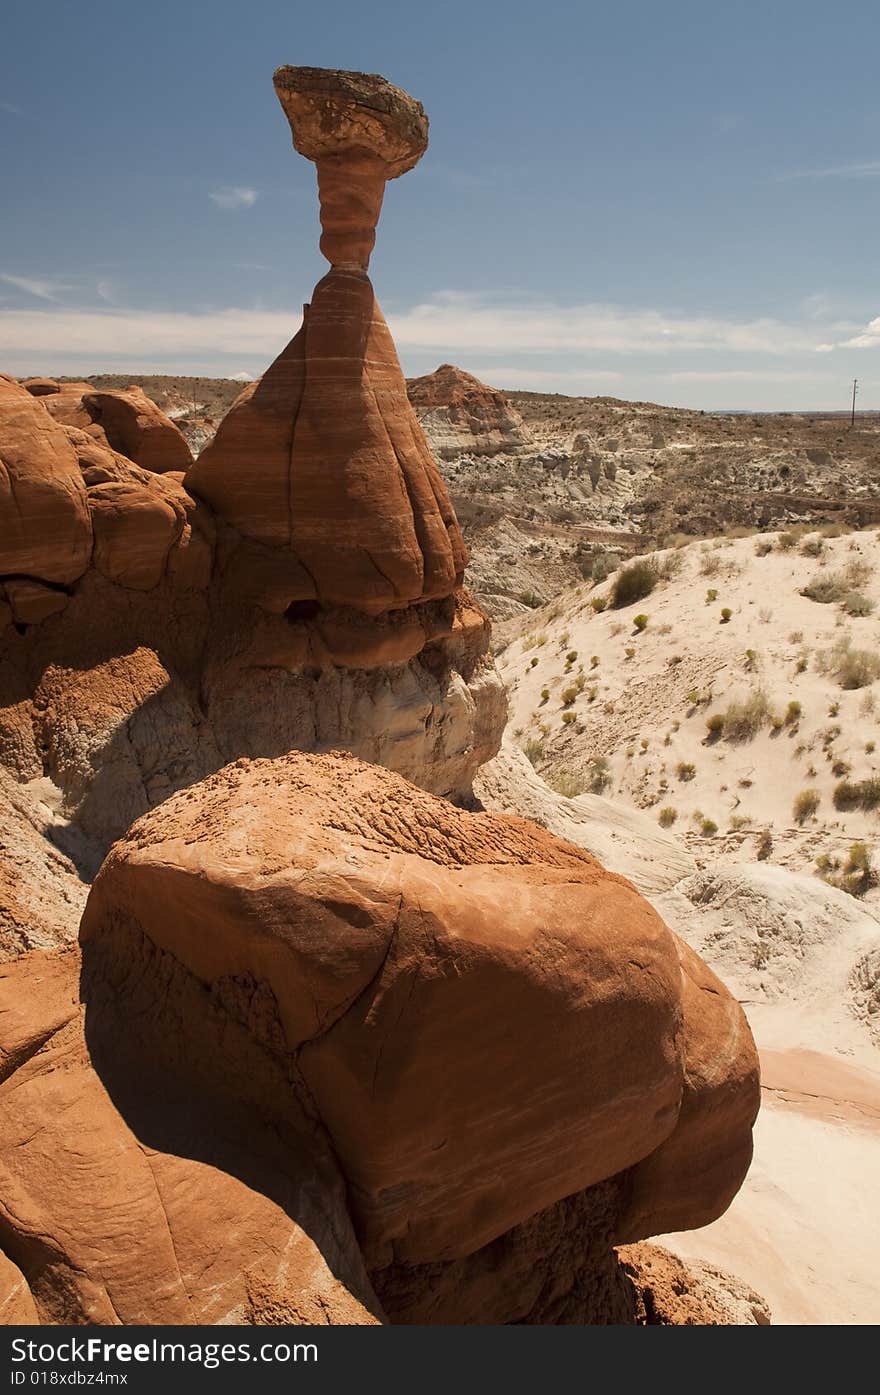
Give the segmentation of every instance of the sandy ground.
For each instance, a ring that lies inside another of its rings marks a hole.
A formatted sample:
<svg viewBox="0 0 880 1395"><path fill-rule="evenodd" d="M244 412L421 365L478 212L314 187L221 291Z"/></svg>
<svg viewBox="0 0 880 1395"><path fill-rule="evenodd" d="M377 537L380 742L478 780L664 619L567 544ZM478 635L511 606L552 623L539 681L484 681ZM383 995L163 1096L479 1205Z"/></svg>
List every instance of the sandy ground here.
<svg viewBox="0 0 880 1395"><path fill-rule="evenodd" d="M880 1321L880 1217L876 1186L880 1171L880 1073L815 1051L762 1052L763 1104L755 1132L755 1157L747 1181L724 1217L702 1230L660 1237L660 1241L682 1257L712 1263L754 1285L769 1302L774 1324L872 1324Z"/></svg>
<svg viewBox="0 0 880 1395"><path fill-rule="evenodd" d="M722 1219L703 1230L660 1238L685 1260L699 1260L735 1275L767 1299L776 1323L868 1323L880 1321L880 1208L876 1200L880 1163L880 1053L876 1045L877 1005L852 989L854 969L880 948L880 925L872 907L804 872L725 856L702 858L699 847L660 827L650 813L593 793L567 798L548 788L517 746L507 737L501 754L478 773L475 789L486 808L519 812L594 853L606 866L628 877L658 909L668 924L698 949L738 997L748 1015L762 1057L763 1107L756 1126L754 1163L741 1191Z"/></svg>

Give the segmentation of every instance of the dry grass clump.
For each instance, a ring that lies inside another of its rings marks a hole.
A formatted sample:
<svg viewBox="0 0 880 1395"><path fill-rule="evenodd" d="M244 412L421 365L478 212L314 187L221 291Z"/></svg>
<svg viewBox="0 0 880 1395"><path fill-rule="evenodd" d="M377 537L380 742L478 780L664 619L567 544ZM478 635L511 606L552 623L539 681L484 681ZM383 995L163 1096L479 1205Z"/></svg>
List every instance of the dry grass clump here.
<svg viewBox="0 0 880 1395"><path fill-rule="evenodd" d="M655 560L651 558L639 558L617 573L611 589L611 605L615 608L621 608L643 599L652 593L660 579L660 574Z"/></svg>
<svg viewBox="0 0 880 1395"><path fill-rule="evenodd" d="M858 808L867 811L880 808L880 777L872 776L860 781L841 780L835 788L832 796L835 808L841 811L846 811Z"/></svg>
<svg viewBox="0 0 880 1395"><path fill-rule="evenodd" d="M582 775L568 770L552 770L545 775L546 782L554 791L567 798L574 798L584 793L587 788L587 783Z"/></svg>
<svg viewBox="0 0 880 1395"><path fill-rule="evenodd" d="M715 713L706 721L710 736L723 735L724 739L736 743L751 740L771 718L771 709L766 693L761 689L757 689L745 698L731 701L723 714Z"/></svg>
<svg viewBox="0 0 880 1395"><path fill-rule="evenodd" d="M797 823L802 826L805 822L815 814L821 801L821 796L815 788L806 788L797 795L793 804L793 815Z"/></svg>
<svg viewBox="0 0 880 1395"><path fill-rule="evenodd" d="M800 594L819 603L825 604L842 601L852 592L856 592L870 577L870 569L864 561L854 559L838 572L819 573L802 589Z"/></svg>
<svg viewBox="0 0 880 1395"><path fill-rule="evenodd" d="M668 805L661 808L658 815L658 820L661 827L666 828L671 827L676 821L678 816L677 811L673 806Z"/></svg>
<svg viewBox="0 0 880 1395"><path fill-rule="evenodd" d="M876 651L856 648L848 637L843 637L834 644L831 649L819 655L817 662L821 672L833 675L843 690L854 690L870 686L880 675L880 655Z"/></svg>
<svg viewBox="0 0 880 1395"><path fill-rule="evenodd" d="M842 865L837 858L824 854L816 859L816 866L823 879L828 883L857 897L861 897L878 882L877 874L873 867L871 854L866 844L862 842L856 842L851 845L846 861Z"/></svg>

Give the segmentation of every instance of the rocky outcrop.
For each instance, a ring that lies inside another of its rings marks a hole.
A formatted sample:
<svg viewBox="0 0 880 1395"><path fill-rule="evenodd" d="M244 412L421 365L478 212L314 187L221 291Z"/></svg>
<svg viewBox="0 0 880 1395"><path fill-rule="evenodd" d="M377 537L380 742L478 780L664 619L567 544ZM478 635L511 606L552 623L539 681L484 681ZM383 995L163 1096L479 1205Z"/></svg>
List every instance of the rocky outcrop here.
<svg viewBox="0 0 880 1395"><path fill-rule="evenodd" d="M516 818L464 813L353 757L296 755L275 761L238 762L140 819L110 854L93 886L80 929L86 973L106 982L113 1001L123 996L135 944L163 953L303 1079L343 1168L360 1244L373 1272L440 1263L467 1255L563 1198L617 1176L609 1236L620 1241L705 1222L726 1208L747 1170L758 1095L756 1054L742 1012L717 979L669 931L628 883L605 872L589 855ZM163 986L158 983L155 1014L161 1020Z"/></svg>
<svg viewBox="0 0 880 1395"><path fill-rule="evenodd" d="M441 459L452 460L462 455L491 456L502 452L517 451L529 443L529 433L519 413L501 391L489 387L472 375L452 365L444 364L430 374L407 380L407 395L416 412L432 449Z"/></svg>
<svg viewBox="0 0 880 1395"><path fill-rule="evenodd" d="M8 379L0 380L0 583L12 587L5 593L12 617L19 623L31 623L22 610L29 603L24 597L34 585L67 588L83 574L90 560L92 533L85 488L76 457L63 429L54 423L39 400Z"/></svg>
<svg viewBox="0 0 880 1395"><path fill-rule="evenodd" d="M275 74L276 90L290 122L296 149L317 163L322 228L321 249L333 267L316 288L301 329L261 380L245 390L187 476L187 485L248 541L230 561L236 584L272 613L290 612L303 625L315 620L320 646L343 659L350 644L360 649L358 615L382 617L387 639L399 660L409 658L452 628L467 555L446 488L408 399L396 352L367 274L385 183L415 165L427 144L427 121L419 103L378 77L285 67Z"/></svg>
<svg viewBox="0 0 880 1395"><path fill-rule="evenodd" d="M44 388L36 394L42 397L46 408L56 421L85 431L101 443L122 454L141 467L157 473L186 471L192 462L192 454L180 429L135 384L124 390L97 390L90 383L65 383L55 385L55 390Z"/></svg>
<svg viewBox="0 0 880 1395"><path fill-rule="evenodd" d="M144 1054L133 1075L132 1046L137 1039L137 996L128 995L126 1021L117 1021L118 1047L106 1060L86 1043L78 989L79 957L72 951L59 955L32 955L0 969L0 1245L8 1258L10 1314L4 1320L58 1324L375 1323L378 1310L350 1228L341 1176L307 1116L290 1108L282 1136L260 1122L253 1096L284 1087L257 1046L227 1018L202 1019L192 1033L170 1032L161 1070L152 1070ZM189 1092L176 1088L175 1053L187 1058ZM216 1092L220 1079L212 1067L232 1046L219 1109ZM184 986L175 1007L185 1015L193 1008Z"/></svg>

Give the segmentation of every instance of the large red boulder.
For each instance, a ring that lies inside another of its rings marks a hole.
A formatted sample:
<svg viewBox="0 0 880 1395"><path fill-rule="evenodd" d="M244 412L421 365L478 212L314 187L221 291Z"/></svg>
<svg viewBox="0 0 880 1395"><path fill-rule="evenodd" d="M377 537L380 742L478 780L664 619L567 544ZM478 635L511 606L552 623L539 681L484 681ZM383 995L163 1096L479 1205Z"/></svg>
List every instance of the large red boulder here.
<svg viewBox="0 0 880 1395"><path fill-rule="evenodd" d="M703 1223L726 1208L746 1172L758 1099L757 1057L741 1009L720 984L686 951L629 883L604 871L588 854L515 817L466 813L355 757L292 755L273 761L239 761L146 814L111 851L92 889L80 929L87 968L113 983L126 981L134 942L169 956L281 1059L295 1061L344 1171L361 1242L371 1266L444 1260L468 1254L563 1197L634 1168L620 1199L619 1239L648 1235L674 1216L677 1227Z"/></svg>
<svg viewBox="0 0 880 1395"><path fill-rule="evenodd" d="M88 383L63 383L58 392L42 397L43 405L55 419L65 425L82 429L143 468L157 473L185 471L193 461L191 451L181 431L138 386L133 385L124 390L100 390Z"/></svg>

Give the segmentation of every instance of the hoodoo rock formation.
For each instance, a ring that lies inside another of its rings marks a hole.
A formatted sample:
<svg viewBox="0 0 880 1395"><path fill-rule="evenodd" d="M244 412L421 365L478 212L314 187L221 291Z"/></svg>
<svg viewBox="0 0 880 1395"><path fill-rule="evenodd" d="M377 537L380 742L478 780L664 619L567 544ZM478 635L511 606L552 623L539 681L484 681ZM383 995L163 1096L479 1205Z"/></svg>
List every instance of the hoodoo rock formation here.
<svg viewBox="0 0 880 1395"><path fill-rule="evenodd" d="M387 643L403 660L422 650L428 641L463 628L484 628L460 591L467 555L447 490L411 406L396 352L367 273L386 181L414 167L427 145L427 120L419 103L377 76L285 67L275 74L276 91L290 123L295 148L317 165L322 230L321 249L333 268L316 287L299 332L259 382L246 388L187 477L187 486L250 541L247 566L258 575L254 597L266 608L315 619L323 645L344 662L363 629L359 616L384 616Z"/></svg>
<svg viewBox="0 0 880 1395"><path fill-rule="evenodd" d="M734 1321L693 1295L677 1310L678 1271L631 1241L711 1221L729 1204L748 1167L758 1091L755 1049L738 1003L634 890L584 852L520 818L471 812L473 775L499 748L507 700L488 650L489 622L462 586L466 555L452 506L414 411L367 273L385 182L415 165L428 139L421 105L377 76L282 67L274 80L298 150L317 164L324 252L331 264L293 342L232 408L213 443L184 474L173 436L128 392L0 378L0 960L0 1075L0 1162L0 1319L51 1323L570 1322ZM662 1276L666 1306L651 1305L642 1272Z"/></svg>

